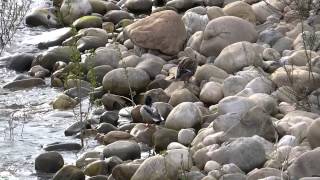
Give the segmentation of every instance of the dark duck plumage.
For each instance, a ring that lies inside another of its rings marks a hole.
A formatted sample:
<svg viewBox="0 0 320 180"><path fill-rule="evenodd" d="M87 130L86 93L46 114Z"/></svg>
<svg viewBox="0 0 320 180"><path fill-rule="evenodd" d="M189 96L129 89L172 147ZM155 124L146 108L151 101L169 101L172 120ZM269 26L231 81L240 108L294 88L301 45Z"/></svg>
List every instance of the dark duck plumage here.
<svg viewBox="0 0 320 180"><path fill-rule="evenodd" d="M145 99L145 104L141 106L140 110L140 114L143 120L143 122L152 124L155 123L157 124L162 122L163 120L164 122L164 118L161 116L156 108L152 106L152 100L151 96L146 96Z"/></svg>
<svg viewBox="0 0 320 180"><path fill-rule="evenodd" d="M195 73L198 65L197 61L194 60L188 57L183 57L181 61L179 62L177 70L175 79L178 80L184 81L185 83L186 84L189 80Z"/></svg>

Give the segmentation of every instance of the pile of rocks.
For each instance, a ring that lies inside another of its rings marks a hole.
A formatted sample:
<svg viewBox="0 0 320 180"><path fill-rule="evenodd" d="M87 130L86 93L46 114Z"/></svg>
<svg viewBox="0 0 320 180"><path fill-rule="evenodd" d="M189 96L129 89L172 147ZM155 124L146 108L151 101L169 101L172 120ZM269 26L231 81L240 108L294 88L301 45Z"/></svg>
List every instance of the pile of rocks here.
<svg viewBox="0 0 320 180"><path fill-rule="evenodd" d="M301 21L295 16L298 12L294 4L285 4L275 0L245 0L241 1L221 0L129 0L114 1L93 0L66 0L61 2L55 1L55 9L61 13L64 25L72 25L78 32L74 36L70 27L54 30L52 39L38 44L40 48L50 48L37 57L25 54L16 55L8 58L10 68L20 71L29 71L32 76L16 80L5 87L10 88L30 87L44 84L42 78L51 76L51 86L62 87L68 89L53 101L53 107L57 109L66 109L75 107L79 96L85 97L91 94L96 99L100 99L105 108L94 111L89 123L101 144L92 151L86 152L76 161L76 165L69 165L62 167L63 159L55 153L41 154L36 161L36 170L55 173L53 180L85 179L86 175L92 179L125 180L165 180L186 179L191 180L242 179L254 180L259 179L319 179L320 169L317 163L320 161L320 117L319 113L320 79L319 16L312 11L306 21ZM25 18L28 25L60 26L54 10L50 9L36 9ZM71 79L64 79L64 73L68 71L72 65L71 59L74 48L69 46L74 42L82 57L82 66L85 71L79 92L78 86L79 80ZM197 70L187 83L174 80L177 70L177 65L185 56L198 63ZM155 124L146 120L141 112L143 102L146 95L153 98L153 106L164 119L163 123ZM95 73L96 79L101 86L94 88L87 80L91 70ZM78 133L83 125L78 123L66 130L66 135L73 135ZM315 45L306 47L303 38L314 33ZM157 155L141 158L141 151L155 151ZM136 106L126 99L132 95ZM94 49L94 56L88 54L89 49ZM46 165L41 161L53 162ZM301 29L306 31L303 35Z"/></svg>

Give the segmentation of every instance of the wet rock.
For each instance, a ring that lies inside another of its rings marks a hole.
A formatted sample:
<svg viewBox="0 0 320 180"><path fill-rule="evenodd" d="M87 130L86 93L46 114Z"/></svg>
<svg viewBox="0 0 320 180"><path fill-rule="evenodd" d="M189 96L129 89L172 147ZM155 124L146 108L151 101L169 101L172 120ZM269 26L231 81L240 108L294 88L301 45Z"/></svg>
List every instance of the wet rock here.
<svg viewBox="0 0 320 180"><path fill-rule="evenodd" d="M247 42L237 42L235 43L230 45L224 48L216 59L214 63L215 66L224 70L229 73L234 73L240 70L244 67L252 65L255 66L261 66L262 64L262 60L261 55L263 51L261 47L251 43Z"/></svg>
<svg viewBox="0 0 320 180"><path fill-rule="evenodd" d="M242 41L255 42L257 39L257 33L253 25L247 21L237 17L229 16L223 16L210 21L206 27L200 49L200 53L206 56L213 56L217 57L222 50L224 48L231 44Z"/></svg>
<svg viewBox="0 0 320 180"><path fill-rule="evenodd" d="M56 9L54 8L39 8L35 9L26 15L25 21L27 25L32 26L43 26L52 27L56 27L60 26L59 21L55 14L56 14Z"/></svg>
<svg viewBox="0 0 320 180"><path fill-rule="evenodd" d="M10 56L2 57L0 58L0 62L5 62L7 68L10 69L20 72L28 71L30 69L32 62L34 58L34 55L26 53L18 53L20 54L15 54Z"/></svg>
<svg viewBox="0 0 320 180"><path fill-rule="evenodd" d="M130 141L126 141L120 140L122 141L117 141L108 145L103 149L103 153L104 157L118 156L121 159L125 161L130 159L133 160L141 157L140 156L141 151L139 146L136 142Z"/></svg>
<svg viewBox="0 0 320 180"><path fill-rule="evenodd" d="M102 123L100 124L99 124L97 128L96 128L99 134L100 133L106 134L109 133L110 131L114 131L119 129L111 124L107 123Z"/></svg>
<svg viewBox="0 0 320 180"><path fill-rule="evenodd" d="M52 104L52 105L54 109L58 109L63 110L75 107L77 105L77 101L70 97L64 94L61 94L57 96L54 100Z"/></svg>
<svg viewBox="0 0 320 180"><path fill-rule="evenodd" d="M82 128L83 129L85 127L85 123L83 122L78 121L76 122L67 128L64 132L65 136L72 136L80 132Z"/></svg>
<svg viewBox="0 0 320 180"><path fill-rule="evenodd" d="M81 156L77 159L76 164L77 167L82 168L93 162L95 162L95 161L103 159L103 157L102 152L92 151L88 151L84 153L80 155Z"/></svg>
<svg viewBox="0 0 320 180"><path fill-rule="evenodd" d="M47 153L43 153L36 157L35 162L35 167L36 171L38 171L48 173L56 173L59 169L63 167L64 163L63 157L58 153L56 152L45 152Z"/></svg>
<svg viewBox="0 0 320 180"><path fill-rule="evenodd" d="M156 49L166 54L172 55L176 54L181 50L186 39L186 31L183 23L179 15L173 11L169 10L165 11L154 13L150 16L145 18L130 25L125 28L124 32L131 40L134 44L144 48L151 49Z"/></svg>
<svg viewBox="0 0 320 180"><path fill-rule="evenodd" d="M64 93L65 94L70 97L73 98L83 98L88 96L91 91L91 90L84 87L79 87L81 88L76 87L72 87L72 88L65 90Z"/></svg>
<svg viewBox="0 0 320 180"><path fill-rule="evenodd" d="M208 104L216 104L224 97L222 89L222 85L219 84L214 82L209 82L205 84L201 90L200 95L200 100L205 103Z"/></svg>
<svg viewBox="0 0 320 180"><path fill-rule="evenodd" d="M101 28L102 26L102 22L103 24L102 18L97 16L92 16L92 15L90 16L85 16L81 17L75 21L74 20L73 25L76 29L93 28Z"/></svg>
<svg viewBox="0 0 320 180"><path fill-rule="evenodd" d="M157 155L149 158L144 161L132 177L131 180L143 180L141 179L156 180L163 179L172 180L177 179L177 168L172 165L171 163L167 163L165 158L161 156ZM154 173L149 173L152 172Z"/></svg>
<svg viewBox="0 0 320 180"><path fill-rule="evenodd" d="M260 167L266 160L265 150L264 149L262 145L254 139L249 137L247 138L238 138L226 144L224 144L218 149L214 151L210 152L208 152L209 157L213 160L221 164L225 164L232 163L236 164L242 170L246 172L250 171L255 168Z"/></svg>
<svg viewBox="0 0 320 180"><path fill-rule="evenodd" d="M165 128L160 128L158 129L157 129L155 133L154 133L152 138L154 147L155 147L155 151L158 152L163 151L161 150L166 150L168 145L172 142L177 142L178 138L178 132L174 130Z"/></svg>
<svg viewBox="0 0 320 180"><path fill-rule="evenodd" d="M151 12L152 7L152 3L153 4L151 0L127 0L125 4L125 6L129 11L134 12Z"/></svg>
<svg viewBox="0 0 320 180"><path fill-rule="evenodd" d="M80 150L82 148L80 144L76 143L62 143L58 142L56 143L48 144L43 147L44 150L49 151L71 151Z"/></svg>
<svg viewBox="0 0 320 180"><path fill-rule="evenodd" d="M43 79L39 78L27 78L29 79L16 80L12 82L10 82L4 85L3 88L6 89L10 89L14 90L21 89L32 88L37 86L41 86L45 85L45 81Z"/></svg>
<svg viewBox="0 0 320 180"><path fill-rule="evenodd" d="M245 2L240 1L237 1L230 3L226 5L223 9L223 12L227 15L231 16L235 16L241 18L250 22L254 24L256 23L256 20L254 12L251 7L250 5Z"/></svg>
<svg viewBox="0 0 320 180"><path fill-rule="evenodd" d="M103 144L107 145L115 142L121 140L130 140L134 138L129 134L129 133L121 131L117 131L113 130L115 131L110 131L109 133L104 136L103 137L102 142L103 140Z"/></svg>
<svg viewBox="0 0 320 180"><path fill-rule="evenodd" d="M110 11L109 11L105 14L103 18L104 22L112 22L114 24L118 24L121 20L126 19L134 19L132 15L129 13L125 11L121 10L112 10Z"/></svg>
<svg viewBox="0 0 320 180"><path fill-rule="evenodd" d="M85 175L90 176L103 175L107 175L108 173L108 163L106 161L102 160L97 160L99 161L95 161L87 165L83 172L84 172Z"/></svg>
<svg viewBox="0 0 320 180"><path fill-rule="evenodd" d="M191 143L195 137L196 135L193 129L181 129L178 134L178 142L182 144L187 146L191 144Z"/></svg>
<svg viewBox="0 0 320 180"><path fill-rule="evenodd" d="M138 69L131 68L127 68L126 70L123 68L119 68L113 70L109 72L104 76L103 81L102 83L105 90L115 94L122 95L129 95L130 91L128 81L130 82L130 87L132 91L140 92L146 87L150 80L149 76L145 71Z"/></svg>
<svg viewBox="0 0 320 180"><path fill-rule="evenodd" d="M44 78L49 76L50 75L50 71L44 68L39 65L35 65L37 66L34 66L30 69L28 73L32 76L38 78Z"/></svg>
<svg viewBox="0 0 320 180"><path fill-rule="evenodd" d="M303 177L318 177L320 171L319 166L317 166L320 157L319 152L320 154L320 149L318 148L311 151L309 151L296 158L293 162L288 168L288 172L289 178L293 180L297 180Z"/></svg>
<svg viewBox="0 0 320 180"><path fill-rule="evenodd" d="M41 49L45 49L50 47L55 46L61 45L63 41L64 41L73 35L73 33L72 28L68 27L64 27L66 28L62 28L55 30L53 30L49 32L46 32L40 35L39 39L43 39L42 38L45 40L41 40L38 44L38 48Z"/></svg>
<svg viewBox="0 0 320 180"><path fill-rule="evenodd" d="M109 123L115 126L117 125L117 122L119 118L118 113L117 111L108 111L104 112L102 115L101 113L100 119L100 123Z"/></svg>
<svg viewBox="0 0 320 180"><path fill-rule="evenodd" d="M62 17L63 22L68 25L72 24L75 20L79 18L92 12L92 7L88 0L75 0L70 2L66 0L64 0L61 5L60 10Z"/></svg>
<svg viewBox="0 0 320 180"><path fill-rule="evenodd" d="M85 180L85 176L83 172L75 166L71 165L67 165L62 168L54 175L53 180Z"/></svg>
<svg viewBox="0 0 320 180"><path fill-rule="evenodd" d="M196 126L200 124L201 122L201 113L198 107L194 104L190 102L184 102L178 105L171 111L166 120L165 125L168 128L178 130L186 128L191 128Z"/></svg>
<svg viewBox="0 0 320 180"><path fill-rule="evenodd" d="M71 55L72 55L74 51L71 47L65 46L55 46L57 47L52 47L50 48L46 51L35 58L32 64L32 66L39 65L49 70L52 70L56 62L60 61L64 62L69 63L71 59ZM77 53L76 51L75 53Z"/></svg>

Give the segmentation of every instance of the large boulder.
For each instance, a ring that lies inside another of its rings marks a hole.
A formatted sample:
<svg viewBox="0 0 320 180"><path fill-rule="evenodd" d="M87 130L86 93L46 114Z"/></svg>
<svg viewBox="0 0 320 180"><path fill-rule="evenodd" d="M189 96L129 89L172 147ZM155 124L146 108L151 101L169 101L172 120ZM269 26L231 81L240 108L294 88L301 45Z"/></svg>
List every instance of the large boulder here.
<svg viewBox="0 0 320 180"><path fill-rule="evenodd" d="M31 67L32 62L34 58L34 55L26 53L18 53L20 54L15 54L10 56L2 57L0 58L0 62L5 62L8 69L11 69L20 72L28 71Z"/></svg>
<svg viewBox="0 0 320 180"><path fill-rule="evenodd" d="M263 60L261 56L263 50L260 46L253 44L249 42L236 42L236 43L229 45L223 49L219 55L216 59L214 63L214 65L224 70L229 73L234 73L240 70L244 67L252 65L255 66L261 66Z"/></svg>
<svg viewBox="0 0 320 180"><path fill-rule="evenodd" d="M266 157L265 150L262 144L252 137L248 137L244 138L239 138L229 141L221 146L220 148L207 153L210 158L215 161L221 164L220 165L233 163L239 167L242 171L247 172L259 167L266 161Z"/></svg>
<svg viewBox="0 0 320 180"><path fill-rule="evenodd" d="M87 0L64 0L61 5L60 10L62 17L63 22L68 25L72 24L75 20L81 17L90 13L91 13L92 9L92 7L89 1Z"/></svg>
<svg viewBox="0 0 320 180"><path fill-rule="evenodd" d="M256 42L258 35L255 29L254 25L247 21L237 17L231 16L222 16L224 17L219 17L210 21L206 27L204 33L203 40L200 47L200 53L206 56L213 56L217 57L223 48L231 44L242 41Z"/></svg>
<svg viewBox="0 0 320 180"><path fill-rule="evenodd" d="M293 163L288 167L288 174L290 179L293 180L297 180L303 177L319 177L320 173L320 166L319 168L318 163L320 160L320 149L318 148L304 153L302 155L295 159Z"/></svg>
<svg viewBox="0 0 320 180"><path fill-rule="evenodd" d="M128 95L130 92L130 87L132 91L140 92L144 89L145 89L150 80L150 78L148 74L144 71L139 69L131 68L130 67L125 69L121 68L115 69L109 72L104 76L102 84L103 84L104 89L108 92L119 95Z"/></svg>
<svg viewBox="0 0 320 180"><path fill-rule="evenodd" d="M51 173L56 173L59 169L63 167L64 163L63 157L57 152L45 152L36 157L35 162L35 169L40 172Z"/></svg>
<svg viewBox="0 0 320 180"><path fill-rule="evenodd" d="M187 37L186 30L180 16L175 12L171 10L167 10L151 14L150 16L140 20L130 25L125 28L124 32L131 40L135 44L141 47L149 49L156 49L166 54L173 55L177 54L183 47Z"/></svg>
<svg viewBox="0 0 320 180"><path fill-rule="evenodd" d="M200 124L201 122L201 113L199 109L194 103L190 102L183 102L176 106L169 114L166 120L165 125L168 128L178 130L182 129L195 127L195 126Z"/></svg>

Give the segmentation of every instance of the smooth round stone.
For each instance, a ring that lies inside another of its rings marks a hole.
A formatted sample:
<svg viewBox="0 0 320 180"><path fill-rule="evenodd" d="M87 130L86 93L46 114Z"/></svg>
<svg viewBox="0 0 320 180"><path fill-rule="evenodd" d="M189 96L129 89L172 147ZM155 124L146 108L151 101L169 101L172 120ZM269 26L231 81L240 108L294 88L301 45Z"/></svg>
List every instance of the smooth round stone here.
<svg viewBox="0 0 320 180"><path fill-rule="evenodd" d="M36 157L35 162L35 169L38 171L48 173L56 173L59 169L63 167L64 163L63 157L57 152L45 152Z"/></svg>

